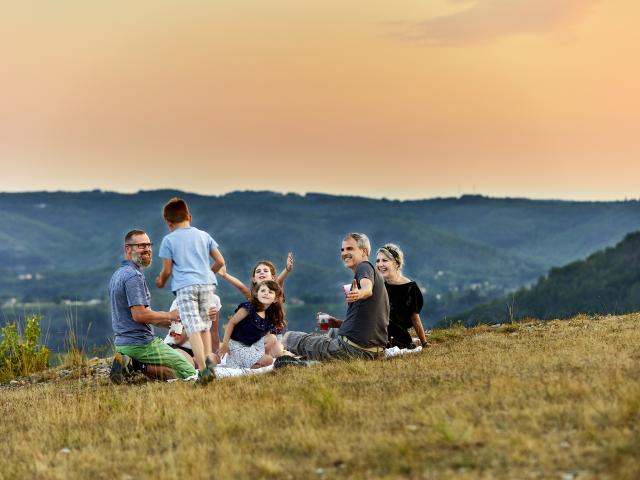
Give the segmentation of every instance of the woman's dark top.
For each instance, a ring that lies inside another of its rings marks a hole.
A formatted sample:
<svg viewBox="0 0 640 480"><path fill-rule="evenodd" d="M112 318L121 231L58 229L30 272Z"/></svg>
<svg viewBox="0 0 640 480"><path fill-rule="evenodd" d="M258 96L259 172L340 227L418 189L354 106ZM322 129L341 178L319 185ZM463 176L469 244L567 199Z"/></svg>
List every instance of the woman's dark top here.
<svg viewBox="0 0 640 480"><path fill-rule="evenodd" d="M397 285L385 283L389 299L390 307L390 322L388 328L389 343L393 346L397 346L401 348L413 348L414 346L410 335L407 330L413 326L411 319L412 315L421 312L423 305L423 298L422 293L416 282L412 281L407 283Z"/></svg>
<svg viewBox="0 0 640 480"><path fill-rule="evenodd" d="M241 307L248 311L248 315L236 325L231 335L231 339L242 343L247 346L249 346L256 342L270 332L275 326L271 321L258 315L253 305L249 302L243 302L235 309L236 313Z"/></svg>

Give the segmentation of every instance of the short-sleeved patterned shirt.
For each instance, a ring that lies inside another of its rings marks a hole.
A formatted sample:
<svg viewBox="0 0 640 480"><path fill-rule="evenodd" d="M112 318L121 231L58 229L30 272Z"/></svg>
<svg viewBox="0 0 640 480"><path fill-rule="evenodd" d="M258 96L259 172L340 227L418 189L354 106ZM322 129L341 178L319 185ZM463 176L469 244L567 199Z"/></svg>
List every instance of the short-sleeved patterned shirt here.
<svg viewBox="0 0 640 480"><path fill-rule="evenodd" d="M112 324L115 336L115 345L146 345L154 339L153 329L151 325L134 322L131 312L131 307L138 305L149 307L150 303L150 293L144 275L140 269L134 262L125 260L113 275L109 285L109 291L111 304Z"/></svg>

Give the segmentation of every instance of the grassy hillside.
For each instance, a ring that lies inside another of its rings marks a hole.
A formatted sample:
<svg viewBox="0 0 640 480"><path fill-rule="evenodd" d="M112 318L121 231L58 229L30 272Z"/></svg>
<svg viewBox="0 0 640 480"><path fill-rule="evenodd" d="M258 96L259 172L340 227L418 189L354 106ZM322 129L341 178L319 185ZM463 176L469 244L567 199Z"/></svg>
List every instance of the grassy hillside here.
<svg viewBox="0 0 640 480"><path fill-rule="evenodd" d="M563 267L553 268L532 287L519 290L512 295L472 309L468 312L453 317L450 321L461 320L467 324L499 322L507 321L512 317L517 319L529 317L545 319L571 316L578 313L599 314L607 313L618 314L640 310L640 231L627 235L618 245L594 253L584 260L573 262Z"/></svg>
<svg viewBox="0 0 640 480"><path fill-rule="evenodd" d="M0 478L282 478L286 479L333 478L489 478L636 479L640 468L640 377L639 370L640 313L619 317L578 317L568 321L531 322L497 327L458 328L433 331L434 347L420 353L383 361L327 364L239 379L218 380L204 389L181 383L113 386L102 380L71 380L2 390L0 434L5 446L0 462Z"/></svg>

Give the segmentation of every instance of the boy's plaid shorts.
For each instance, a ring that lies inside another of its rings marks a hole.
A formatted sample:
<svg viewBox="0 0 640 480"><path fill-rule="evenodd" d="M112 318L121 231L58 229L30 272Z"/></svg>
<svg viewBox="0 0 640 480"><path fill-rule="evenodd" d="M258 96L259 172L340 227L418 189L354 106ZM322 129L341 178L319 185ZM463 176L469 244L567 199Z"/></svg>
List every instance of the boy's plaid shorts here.
<svg viewBox="0 0 640 480"><path fill-rule="evenodd" d="M211 284L196 284L179 289L176 293L176 299L181 321L184 326L186 331L189 336L196 331L206 331L210 329L212 324L208 317L208 311L213 302L213 295L215 290L215 286Z"/></svg>

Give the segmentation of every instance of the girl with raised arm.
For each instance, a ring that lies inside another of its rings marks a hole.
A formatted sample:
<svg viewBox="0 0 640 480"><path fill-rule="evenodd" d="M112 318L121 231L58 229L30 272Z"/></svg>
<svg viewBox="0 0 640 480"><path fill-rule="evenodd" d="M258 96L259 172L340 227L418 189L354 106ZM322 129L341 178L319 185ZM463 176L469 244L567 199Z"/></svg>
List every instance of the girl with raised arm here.
<svg viewBox="0 0 640 480"><path fill-rule="evenodd" d="M239 290L249 300L252 293L258 283L267 280L272 280L277 281L278 285L283 289L285 280L292 271L294 262L293 257L293 253L289 252L287 258L285 269L278 275L275 267L273 263L267 260L262 260L256 263L251 271L250 278L250 287L247 287L242 281L228 273L225 266L216 274L224 279Z"/></svg>

